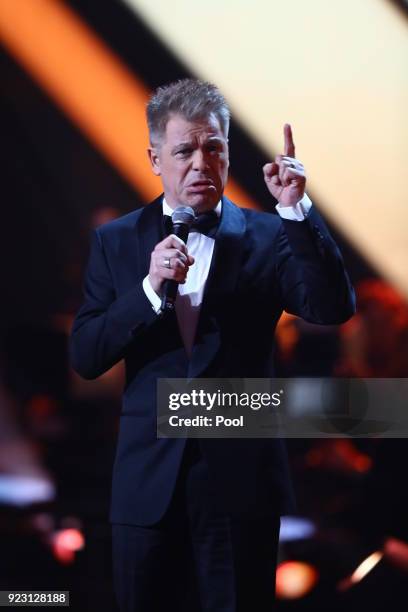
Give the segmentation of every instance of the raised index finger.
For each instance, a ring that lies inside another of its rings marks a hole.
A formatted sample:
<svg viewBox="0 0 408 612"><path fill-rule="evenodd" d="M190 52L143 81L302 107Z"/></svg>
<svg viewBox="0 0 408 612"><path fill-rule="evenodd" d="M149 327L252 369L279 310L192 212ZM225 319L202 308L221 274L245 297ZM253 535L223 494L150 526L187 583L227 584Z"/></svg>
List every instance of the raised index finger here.
<svg viewBox="0 0 408 612"><path fill-rule="evenodd" d="M295 158L295 147L293 139L292 130L290 124L285 124L284 127L284 155L286 156Z"/></svg>

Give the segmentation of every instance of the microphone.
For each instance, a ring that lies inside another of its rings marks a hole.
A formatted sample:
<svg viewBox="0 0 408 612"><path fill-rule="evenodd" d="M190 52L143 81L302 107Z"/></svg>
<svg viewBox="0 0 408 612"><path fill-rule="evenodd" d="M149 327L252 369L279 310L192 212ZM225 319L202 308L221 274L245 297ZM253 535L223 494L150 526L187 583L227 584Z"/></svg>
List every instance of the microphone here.
<svg viewBox="0 0 408 612"><path fill-rule="evenodd" d="M172 233L181 239L186 244L189 232L189 231L195 219L195 214L193 209L188 206L178 206L173 212L171 217L172 225ZM168 312L174 310L178 287L178 283L172 279L168 279L163 282L161 312Z"/></svg>

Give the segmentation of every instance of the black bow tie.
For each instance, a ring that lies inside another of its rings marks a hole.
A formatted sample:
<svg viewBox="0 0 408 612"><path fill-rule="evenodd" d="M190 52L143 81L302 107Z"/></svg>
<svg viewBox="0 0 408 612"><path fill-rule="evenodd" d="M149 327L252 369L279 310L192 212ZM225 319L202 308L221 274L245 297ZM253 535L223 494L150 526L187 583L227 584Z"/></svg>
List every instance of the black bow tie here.
<svg viewBox="0 0 408 612"><path fill-rule="evenodd" d="M195 219L190 229L190 232L198 232L206 235L210 237L214 237L216 233L218 226L219 222L219 218L216 212L214 210L199 214L195 218ZM172 234L173 227L171 217L172 216L166 215L163 216L164 227L166 235Z"/></svg>

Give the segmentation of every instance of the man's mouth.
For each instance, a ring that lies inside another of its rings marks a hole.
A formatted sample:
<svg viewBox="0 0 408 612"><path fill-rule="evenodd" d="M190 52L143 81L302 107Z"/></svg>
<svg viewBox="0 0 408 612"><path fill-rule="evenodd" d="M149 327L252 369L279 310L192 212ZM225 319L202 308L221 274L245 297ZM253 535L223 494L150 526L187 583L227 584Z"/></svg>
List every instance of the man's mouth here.
<svg viewBox="0 0 408 612"><path fill-rule="evenodd" d="M207 179L203 180L197 180L187 186L188 190L195 192L207 191L209 189L215 189L215 187L212 181Z"/></svg>

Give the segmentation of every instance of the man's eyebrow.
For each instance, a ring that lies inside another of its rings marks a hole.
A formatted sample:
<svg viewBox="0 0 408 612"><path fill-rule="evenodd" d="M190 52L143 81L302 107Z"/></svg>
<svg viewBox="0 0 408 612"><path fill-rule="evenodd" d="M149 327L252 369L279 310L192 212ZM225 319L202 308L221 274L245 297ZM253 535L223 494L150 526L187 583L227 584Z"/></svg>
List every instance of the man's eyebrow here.
<svg viewBox="0 0 408 612"><path fill-rule="evenodd" d="M190 148L195 145L193 141L183 141L179 143L178 143L172 148L171 152L173 153L180 149L185 148ZM220 137L216 135L212 136L211 135L206 139L205 143L213 143L222 144L224 140Z"/></svg>

